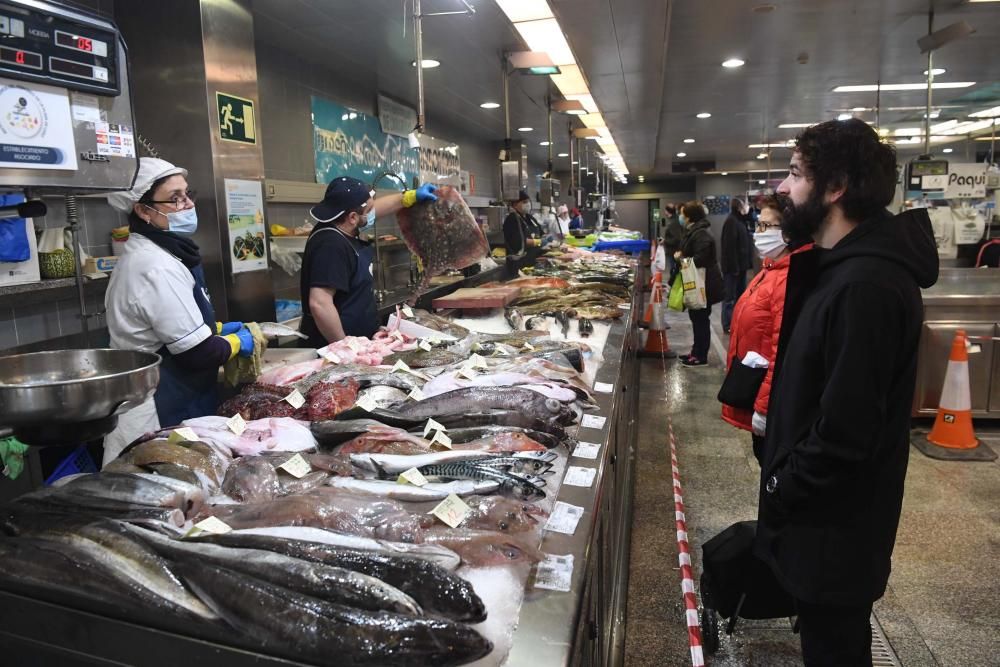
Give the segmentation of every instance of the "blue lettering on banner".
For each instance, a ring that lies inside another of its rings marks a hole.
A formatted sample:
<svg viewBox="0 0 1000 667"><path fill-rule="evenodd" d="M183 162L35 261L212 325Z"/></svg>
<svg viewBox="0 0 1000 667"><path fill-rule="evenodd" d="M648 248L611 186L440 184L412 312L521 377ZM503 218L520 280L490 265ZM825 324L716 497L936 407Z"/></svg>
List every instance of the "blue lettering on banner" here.
<svg viewBox="0 0 1000 667"><path fill-rule="evenodd" d="M0 163L26 163L49 164L57 165L63 163L63 153L59 149L47 147L38 147L8 144L0 144Z"/></svg>

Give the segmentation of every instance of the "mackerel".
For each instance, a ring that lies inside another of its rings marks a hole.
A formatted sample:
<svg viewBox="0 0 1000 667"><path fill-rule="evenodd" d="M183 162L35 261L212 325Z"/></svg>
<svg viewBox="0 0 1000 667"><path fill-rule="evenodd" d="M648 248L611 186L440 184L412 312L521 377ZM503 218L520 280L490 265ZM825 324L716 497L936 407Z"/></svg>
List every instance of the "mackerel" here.
<svg viewBox="0 0 1000 667"><path fill-rule="evenodd" d="M496 481L499 485L500 492L523 498L544 498L546 494L543 490L523 477L492 468L467 462L434 464L417 468L423 475L448 478L484 480Z"/></svg>

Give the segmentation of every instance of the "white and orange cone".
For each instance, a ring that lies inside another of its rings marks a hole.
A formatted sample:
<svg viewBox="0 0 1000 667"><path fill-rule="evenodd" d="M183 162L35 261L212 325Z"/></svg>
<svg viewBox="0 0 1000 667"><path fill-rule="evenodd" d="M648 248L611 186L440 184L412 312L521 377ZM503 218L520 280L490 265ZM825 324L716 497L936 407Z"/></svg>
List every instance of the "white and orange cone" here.
<svg viewBox="0 0 1000 667"><path fill-rule="evenodd" d="M926 440L940 447L951 449L974 449L980 444L973 430L967 344L965 330L957 330L953 342L935 423Z"/></svg>
<svg viewBox="0 0 1000 667"><path fill-rule="evenodd" d="M669 348L664 317L663 290L662 283L656 282L653 287L649 309L650 314L649 327L644 348L638 352L639 356L671 358L676 357L676 353Z"/></svg>

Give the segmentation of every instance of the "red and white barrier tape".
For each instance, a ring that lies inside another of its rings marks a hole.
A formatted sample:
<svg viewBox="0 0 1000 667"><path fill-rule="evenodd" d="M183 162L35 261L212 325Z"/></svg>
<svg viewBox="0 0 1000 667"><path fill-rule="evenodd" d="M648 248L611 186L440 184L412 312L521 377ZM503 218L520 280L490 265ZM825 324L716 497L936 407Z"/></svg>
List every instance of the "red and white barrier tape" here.
<svg viewBox="0 0 1000 667"><path fill-rule="evenodd" d="M702 644L701 628L693 573L691 563L690 547L688 541L683 495L676 451L676 439L672 426L672 421L668 418L668 427L675 513L677 543L679 551L678 558L681 574L681 588L685 606L686 621L692 662L693 667L704 667L705 662Z"/></svg>

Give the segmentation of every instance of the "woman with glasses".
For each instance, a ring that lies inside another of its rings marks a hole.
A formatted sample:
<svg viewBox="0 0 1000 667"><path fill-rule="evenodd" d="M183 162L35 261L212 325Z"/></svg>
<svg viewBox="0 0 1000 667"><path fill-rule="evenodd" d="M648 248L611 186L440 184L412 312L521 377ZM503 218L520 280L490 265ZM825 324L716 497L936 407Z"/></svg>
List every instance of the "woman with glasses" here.
<svg viewBox="0 0 1000 667"><path fill-rule="evenodd" d="M159 383L153 397L120 417L118 427L104 439L104 463L114 459L127 444L147 432L178 424L185 419L214 414L217 408L217 380L219 367L236 355L251 356L254 348L253 336L242 322L217 323L206 285L199 248L191 237L199 227L193 192L188 189L187 170L155 158L141 158L133 189L108 195L109 204L128 215L130 236L109 281L105 303L111 347L157 353L162 357Z"/></svg>
<svg viewBox="0 0 1000 667"><path fill-rule="evenodd" d="M743 362L749 352L755 352L768 362L767 371L756 393L752 409L723 404L722 419L734 426L752 433L754 455L759 459L765 430L774 361L776 357L783 312L790 255L809 250L812 246L811 239L791 239L781 229L780 205L776 197L770 196L759 201L760 213L753 238L756 249L762 260L762 268L737 301L733 311L727 363L727 370L732 373L732 365Z"/></svg>

